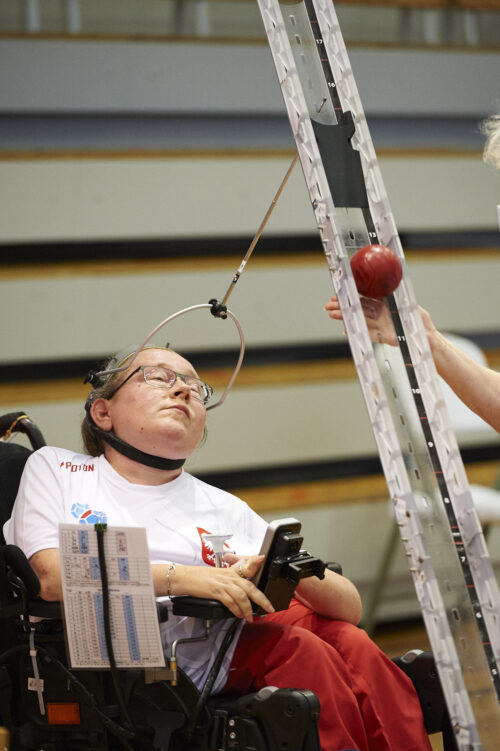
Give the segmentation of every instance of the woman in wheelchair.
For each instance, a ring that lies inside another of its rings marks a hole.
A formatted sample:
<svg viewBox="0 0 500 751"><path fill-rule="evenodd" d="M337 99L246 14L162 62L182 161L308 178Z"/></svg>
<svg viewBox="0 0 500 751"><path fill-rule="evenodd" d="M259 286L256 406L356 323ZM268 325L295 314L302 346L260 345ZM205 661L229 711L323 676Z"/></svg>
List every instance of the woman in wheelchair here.
<svg viewBox="0 0 500 751"><path fill-rule="evenodd" d="M238 498L198 480L182 469L183 462L196 448L204 432L210 388L199 379L191 363L172 350L156 347L141 351L126 372L103 374L94 379L82 428L86 455L52 447L43 447L28 459L10 521L5 526L5 540L22 548L41 582L41 598L58 601L62 596L58 546L58 524L71 522L146 527L155 592L158 598L186 594L220 600L241 622L214 683L213 692L242 692L267 686L306 688L318 695L321 706L319 728L322 751L425 751L431 748L424 726L420 704L410 679L387 658L357 625L361 615L360 598L354 586L346 578L327 570L323 581L313 577L301 580L288 610L276 613L268 599L250 580L262 564L258 552L267 524ZM209 641L184 645L179 651L179 664L198 687L202 687L229 626L227 618L214 624ZM165 652L174 639L200 634L204 627L198 620L172 615L161 626ZM204 533L233 533L223 567L215 568L213 552L203 538ZM261 607L267 615L253 620L252 603ZM127 364L127 357L116 356L111 367Z"/></svg>

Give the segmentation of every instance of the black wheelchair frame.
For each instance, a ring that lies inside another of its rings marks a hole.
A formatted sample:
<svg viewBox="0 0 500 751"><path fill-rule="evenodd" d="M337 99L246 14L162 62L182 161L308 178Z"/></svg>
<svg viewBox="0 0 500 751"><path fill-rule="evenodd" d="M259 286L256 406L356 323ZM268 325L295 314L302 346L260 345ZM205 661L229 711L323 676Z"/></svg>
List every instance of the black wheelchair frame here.
<svg viewBox="0 0 500 751"><path fill-rule="evenodd" d="M74 670L67 667L61 604L45 602L39 598L39 582L22 551L14 546L3 544L0 549L0 721L11 733L10 751L104 751L155 749L163 751L320 751L318 731L319 701L309 690L266 688L245 696L204 696L180 669L175 686L164 680L152 680L143 669L118 670L119 687L113 682L110 671ZM414 682L421 704L427 733L443 732L444 751L455 751L456 747L432 654L414 651L394 660ZM9 474L9 487L0 486L0 513L2 522L9 518L23 464L31 451L14 444L0 443L0 469ZM212 620L231 615L221 603L188 597L174 598L174 613ZM0 436L21 431L27 434L33 450L45 445L42 434L23 412L0 416ZM36 690L39 680L43 681L43 693Z"/></svg>

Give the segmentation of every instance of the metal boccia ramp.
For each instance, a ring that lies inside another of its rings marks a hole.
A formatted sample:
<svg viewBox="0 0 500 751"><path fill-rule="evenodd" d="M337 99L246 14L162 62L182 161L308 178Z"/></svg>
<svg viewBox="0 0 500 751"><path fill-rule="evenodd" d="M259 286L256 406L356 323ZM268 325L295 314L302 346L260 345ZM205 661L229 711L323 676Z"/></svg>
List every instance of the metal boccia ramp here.
<svg viewBox="0 0 500 751"><path fill-rule="evenodd" d="M497 751L500 737L500 596L454 433L450 423L402 249L333 4L328 0L258 0L321 240L369 414L392 502L459 748L463 750ZM384 300L397 344L393 346L371 341L348 259L359 249L370 244L382 244L395 251L403 264L403 278L395 293Z"/></svg>

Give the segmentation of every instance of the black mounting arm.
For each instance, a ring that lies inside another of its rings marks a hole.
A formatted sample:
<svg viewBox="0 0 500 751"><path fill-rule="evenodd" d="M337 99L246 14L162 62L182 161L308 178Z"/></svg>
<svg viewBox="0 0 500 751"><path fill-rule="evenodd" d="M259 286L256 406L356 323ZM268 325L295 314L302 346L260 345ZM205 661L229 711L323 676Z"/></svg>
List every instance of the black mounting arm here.
<svg viewBox="0 0 500 751"><path fill-rule="evenodd" d="M210 311L213 316L223 319L227 319L227 307L214 298L208 300L211 307Z"/></svg>

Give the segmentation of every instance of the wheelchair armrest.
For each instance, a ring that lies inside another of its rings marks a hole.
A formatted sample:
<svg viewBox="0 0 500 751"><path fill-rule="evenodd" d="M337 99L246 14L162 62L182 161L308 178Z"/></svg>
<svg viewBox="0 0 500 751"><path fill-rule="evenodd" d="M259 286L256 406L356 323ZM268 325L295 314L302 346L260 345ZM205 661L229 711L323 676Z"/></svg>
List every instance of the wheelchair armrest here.
<svg viewBox="0 0 500 751"><path fill-rule="evenodd" d="M62 611L62 603L59 601L47 601L40 598L28 601L28 611L31 616L47 619L61 620L63 616Z"/></svg>
<svg viewBox="0 0 500 751"><path fill-rule="evenodd" d="M178 615L199 618L206 620L218 620L226 618L233 618L234 616L229 609L220 602L216 600L208 599L186 595L171 597L173 609L173 614Z"/></svg>
<svg viewBox="0 0 500 751"><path fill-rule="evenodd" d="M0 545L0 561L2 572L2 587L5 587L5 603L8 613L19 615L26 613L39 618L62 619L62 610L60 601L49 602L39 598L40 582L24 553L18 546L12 544ZM6 593L10 590L10 594Z"/></svg>
<svg viewBox="0 0 500 751"><path fill-rule="evenodd" d="M0 558L4 567L9 568L14 576L18 579L20 585L26 593L27 597L32 598L37 598L40 591L40 585L39 580L24 553L18 546L11 544L7 544L0 547Z"/></svg>
<svg viewBox="0 0 500 751"><path fill-rule="evenodd" d="M46 601L39 598L28 600L28 606L27 608L29 615L40 618L56 620L63 620L63 609L61 601ZM157 603L157 611L158 619L160 623L168 620L168 608L162 603Z"/></svg>
<svg viewBox="0 0 500 751"><path fill-rule="evenodd" d="M340 575L344 574L343 573L342 565L337 562L327 562L326 564L326 568L331 571Z"/></svg>

